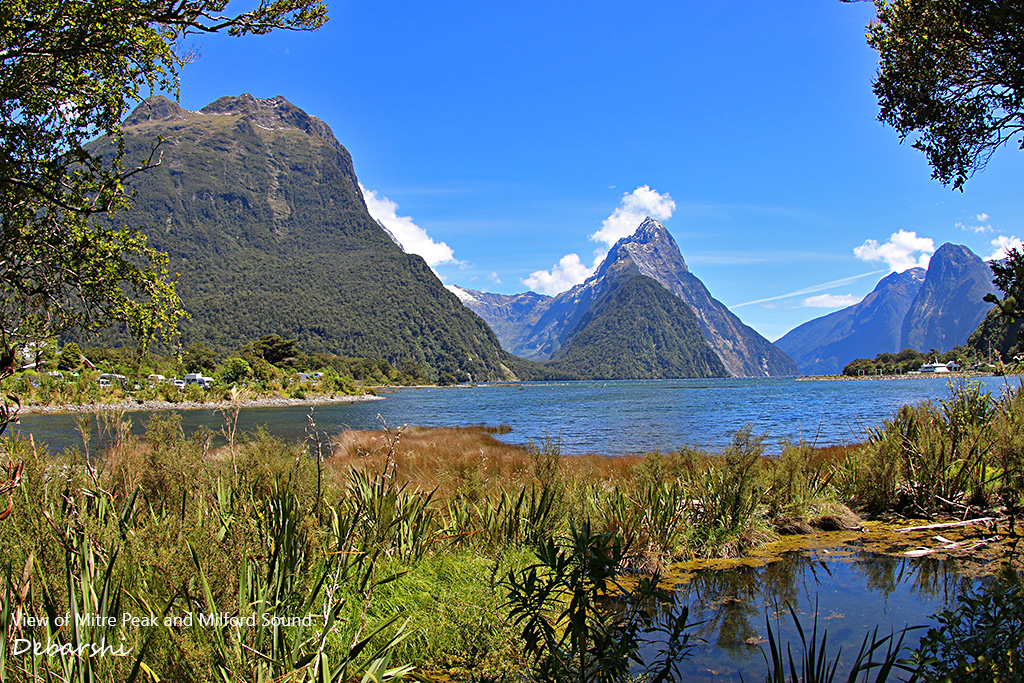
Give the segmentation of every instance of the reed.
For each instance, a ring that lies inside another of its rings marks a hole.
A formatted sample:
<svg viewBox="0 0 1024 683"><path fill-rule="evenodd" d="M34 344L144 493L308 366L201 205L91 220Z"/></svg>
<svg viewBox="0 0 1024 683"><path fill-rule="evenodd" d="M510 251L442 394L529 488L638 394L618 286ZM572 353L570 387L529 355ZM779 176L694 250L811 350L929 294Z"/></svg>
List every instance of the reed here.
<svg viewBox="0 0 1024 683"><path fill-rule="evenodd" d="M840 671L842 647L833 655L828 654L828 630L823 630L819 638L817 613L815 614L809 639L796 612L790 606L789 611L798 632L801 649L798 655L794 656L791 646L787 646L784 654L772 627L770 619L766 619L770 657L764 653L767 670L766 683L833 683ZM916 669L909 660L903 657L904 649L903 644L907 634L919 627L911 627L882 637L877 630L865 635L860 648L852 663L847 664L847 683L886 683L895 672L910 674L908 678L900 679L908 682L916 680Z"/></svg>
<svg viewBox="0 0 1024 683"><path fill-rule="evenodd" d="M998 399L980 391L978 384L966 383L951 384L950 397L935 404L928 402L903 407L880 427L870 430L869 441L846 458L836 469L837 489L853 505L874 514L890 511L927 516L970 509L983 510L1000 502L1012 509L1020 503L1022 477L1019 446L1024 440L1021 389L1011 390Z"/></svg>

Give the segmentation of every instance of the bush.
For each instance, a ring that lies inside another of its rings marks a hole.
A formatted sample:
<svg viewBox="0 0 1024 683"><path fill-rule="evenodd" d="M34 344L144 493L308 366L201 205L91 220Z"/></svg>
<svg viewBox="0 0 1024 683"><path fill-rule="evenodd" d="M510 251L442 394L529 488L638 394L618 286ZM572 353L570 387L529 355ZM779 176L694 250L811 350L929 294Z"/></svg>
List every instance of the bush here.
<svg viewBox="0 0 1024 683"><path fill-rule="evenodd" d="M505 580L510 620L522 630L523 651L534 666L530 680L546 681L615 682L625 679L633 661L645 666L645 675L656 681L677 681L677 662L688 656L687 608L671 614L657 610L658 602L672 602L670 591L658 587L658 577L643 577L630 591L616 581L618 568L625 562L628 552L620 536L612 533L597 534L587 521L578 527L572 525L565 539L546 538L536 548L537 563L520 573L510 570ZM645 662L640 655L641 645L656 633L665 634L663 648L652 662ZM611 590L618 597L614 601L609 598Z"/></svg>
<svg viewBox="0 0 1024 683"><path fill-rule="evenodd" d="M757 513L764 490L762 467L764 452L764 435L753 436L751 426L736 432L721 456L711 459L707 468L697 476L690 486L690 497L696 501L691 510L692 542L695 549L707 552L735 555L754 537L758 523Z"/></svg>
<svg viewBox="0 0 1024 683"><path fill-rule="evenodd" d="M224 382L231 384L242 382L252 377L252 369L249 363L244 359L236 357L225 360L221 373L221 377Z"/></svg>
<svg viewBox="0 0 1024 683"><path fill-rule="evenodd" d="M990 590L960 595L957 607L937 615L939 626L930 630L922 639L913 656L919 667L918 675L924 683L955 681L985 682L1020 681L1024 676L1024 668L1020 654L1021 637L1024 632L1024 593L1020 584L1015 581L1011 583L999 582Z"/></svg>

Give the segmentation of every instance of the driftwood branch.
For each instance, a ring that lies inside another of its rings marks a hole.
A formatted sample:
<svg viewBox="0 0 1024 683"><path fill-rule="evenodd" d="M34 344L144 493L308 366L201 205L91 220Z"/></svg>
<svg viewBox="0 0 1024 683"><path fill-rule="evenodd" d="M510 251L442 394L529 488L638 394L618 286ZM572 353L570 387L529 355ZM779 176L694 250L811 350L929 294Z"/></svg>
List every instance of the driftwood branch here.
<svg viewBox="0 0 1024 683"><path fill-rule="evenodd" d="M994 541L1000 540L998 536L989 538L985 538L979 541L968 540L955 543L949 543L940 547L934 548L919 548L914 550L906 551L903 556L912 557L920 557L932 554L938 552L942 552L957 549L968 551L977 549L985 546Z"/></svg>
<svg viewBox="0 0 1024 683"><path fill-rule="evenodd" d="M903 533L915 531L929 530L967 526L977 524L984 524L996 521L996 518L990 517L976 519L957 522L942 523L922 526L901 528L896 530L896 533Z"/></svg>

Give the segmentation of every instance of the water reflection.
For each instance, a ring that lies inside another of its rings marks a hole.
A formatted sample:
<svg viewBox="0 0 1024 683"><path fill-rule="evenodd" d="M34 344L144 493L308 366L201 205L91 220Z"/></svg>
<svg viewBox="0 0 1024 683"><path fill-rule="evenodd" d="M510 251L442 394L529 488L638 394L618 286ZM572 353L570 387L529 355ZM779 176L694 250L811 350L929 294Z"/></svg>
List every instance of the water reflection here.
<svg viewBox="0 0 1024 683"><path fill-rule="evenodd" d="M702 622L691 632L703 641L695 646L690 660L681 666L684 681L751 680L761 680L766 671L761 646L767 646L766 616L783 642L793 643L794 655L800 652L798 633L788 612L792 606L809 633L816 613L820 630L828 629L828 652L834 656L841 646L847 659L855 656L865 635L877 626L882 634L909 626L934 625L931 616L953 602L958 592L972 585L972 580L960 575L954 562L926 558L903 559L852 550L843 552L809 551L783 553L778 559L762 566L745 566L727 570L701 570L686 576L675 589L679 606L688 606L692 622ZM924 631L909 633L907 643L915 645Z"/></svg>

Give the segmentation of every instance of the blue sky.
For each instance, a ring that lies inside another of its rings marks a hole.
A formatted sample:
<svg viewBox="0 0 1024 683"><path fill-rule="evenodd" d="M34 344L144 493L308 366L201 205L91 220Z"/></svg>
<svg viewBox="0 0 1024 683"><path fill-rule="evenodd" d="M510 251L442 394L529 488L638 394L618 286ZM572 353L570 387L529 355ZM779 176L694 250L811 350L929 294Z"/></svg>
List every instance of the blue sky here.
<svg viewBox="0 0 1024 683"><path fill-rule="evenodd" d="M933 181L924 156L877 121L877 103L870 89L878 57L865 43L865 27L873 16L873 5L825 0L785 2L534 2L331 2L329 23L319 31L244 37L204 36L191 39L200 57L182 71L181 105L195 110L224 95L282 96L327 123L350 152L373 212L384 219L410 250L423 254L446 284L509 294L532 288L551 293L584 276L612 240L649 212L667 225L691 269L739 318L773 340L803 322L863 298L891 268L905 269L945 242L964 244L986 258L1003 242L1024 236L1024 155L1013 146L1000 150L960 194Z"/></svg>

